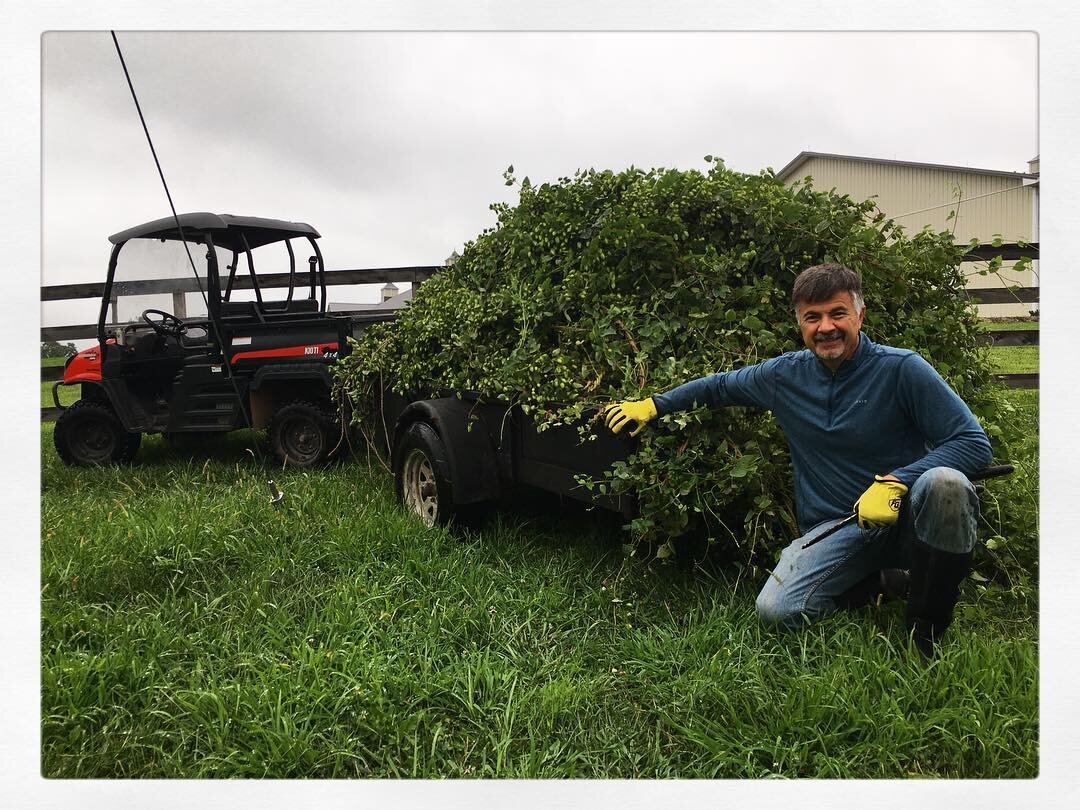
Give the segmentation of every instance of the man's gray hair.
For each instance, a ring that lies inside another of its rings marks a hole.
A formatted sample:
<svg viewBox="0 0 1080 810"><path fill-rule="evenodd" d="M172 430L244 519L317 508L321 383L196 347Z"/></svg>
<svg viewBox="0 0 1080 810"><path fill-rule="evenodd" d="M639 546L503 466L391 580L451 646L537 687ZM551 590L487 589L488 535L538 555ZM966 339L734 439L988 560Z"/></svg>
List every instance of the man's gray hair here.
<svg viewBox="0 0 1080 810"><path fill-rule="evenodd" d="M857 313L865 309L860 276L843 265L836 263L824 263L807 268L799 274L794 283L792 293L792 305L798 319L798 308L800 303L814 303L829 300L842 293L850 293Z"/></svg>

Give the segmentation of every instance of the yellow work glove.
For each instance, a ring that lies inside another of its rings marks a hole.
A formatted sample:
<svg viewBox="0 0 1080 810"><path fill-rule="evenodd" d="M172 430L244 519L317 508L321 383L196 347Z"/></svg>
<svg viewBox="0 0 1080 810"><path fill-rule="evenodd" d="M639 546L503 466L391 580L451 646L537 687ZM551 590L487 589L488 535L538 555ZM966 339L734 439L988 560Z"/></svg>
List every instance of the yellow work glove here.
<svg viewBox="0 0 1080 810"><path fill-rule="evenodd" d="M606 426L614 433L619 433L629 422L633 421L637 423L637 427L630 432L629 436L636 436L648 422L656 418L657 411L652 398L639 401L627 401L608 406L603 413Z"/></svg>
<svg viewBox="0 0 1080 810"><path fill-rule="evenodd" d="M897 481L887 480L877 475L874 482L860 497L854 505L858 526L863 529L876 529L895 525L898 520L902 499L909 487Z"/></svg>

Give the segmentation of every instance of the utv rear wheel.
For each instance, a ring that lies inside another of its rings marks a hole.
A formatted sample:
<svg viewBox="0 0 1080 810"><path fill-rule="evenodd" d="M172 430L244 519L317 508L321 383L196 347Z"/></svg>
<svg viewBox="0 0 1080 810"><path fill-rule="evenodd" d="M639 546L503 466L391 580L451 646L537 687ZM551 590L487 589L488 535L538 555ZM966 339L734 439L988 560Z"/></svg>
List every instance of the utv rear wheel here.
<svg viewBox="0 0 1080 810"><path fill-rule="evenodd" d="M298 401L285 406L276 412L271 422L269 431L272 448L279 461L295 467L306 468L315 466L325 461L334 445L338 430L336 421L328 411L314 403Z"/></svg>
<svg viewBox="0 0 1080 810"><path fill-rule="evenodd" d="M54 446L63 463L74 466L97 466L128 463L133 460L140 446L142 434L127 432L111 408L102 403L88 400L80 400L64 410L54 427Z"/></svg>
<svg viewBox="0 0 1080 810"><path fill-rule="evenodd" d="M409 511L416 514L428 526L449 524L454 512L454 508L445 447L440 437L428 424L418 422L410 425L396 447L394 455L395 489L397 500Z"/></svg>

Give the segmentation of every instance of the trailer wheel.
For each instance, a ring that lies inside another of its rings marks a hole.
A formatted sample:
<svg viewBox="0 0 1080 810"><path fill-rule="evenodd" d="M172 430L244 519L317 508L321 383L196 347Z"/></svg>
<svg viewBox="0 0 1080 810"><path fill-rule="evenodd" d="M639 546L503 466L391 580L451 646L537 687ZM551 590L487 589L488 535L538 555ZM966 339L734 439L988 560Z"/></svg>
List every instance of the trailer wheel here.
<svg viewBox="0 0 1080 810"><path fill-rule="evenodd" d="M103 403L83 399L66 408L57 421L54 430L54 445L60 459L66 464L73 466L98 466L129 463L134 459L140 446L142 434L127 432L111 408Z"/></svg>
<svg viewBox="0 0 1080 810"><path fill-rule="evenodd" d="M408 510L417 514L427 526L447 525L453 516L454 508L445 447L440 437L428 424L417 422L409 426L399 442L394 454L395 490L398 501Z"/></svg>
<svg viewBox="0 0 1080 810"><path fill-rule="evenodd" d="M324 462L327 458L337 432L336 423L332 415L323 408L311 402L295 401L279 409L272 418L269 429L270 440L274 453L280 461L294 467L309 468Z"/></svg>

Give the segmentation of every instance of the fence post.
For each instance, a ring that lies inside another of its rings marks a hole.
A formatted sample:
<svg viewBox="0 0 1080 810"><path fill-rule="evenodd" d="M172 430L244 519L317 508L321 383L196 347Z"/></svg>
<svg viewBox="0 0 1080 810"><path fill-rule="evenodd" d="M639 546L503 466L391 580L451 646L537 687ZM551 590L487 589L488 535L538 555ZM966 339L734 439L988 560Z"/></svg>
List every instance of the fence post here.
<svg viewBox="0 0 1080 810"><path fill-rule="evenodd" d="M183 292L172 292L172 298L173 302L172 307L172 313L181 320L186 318L186 294Z"/></svg>

